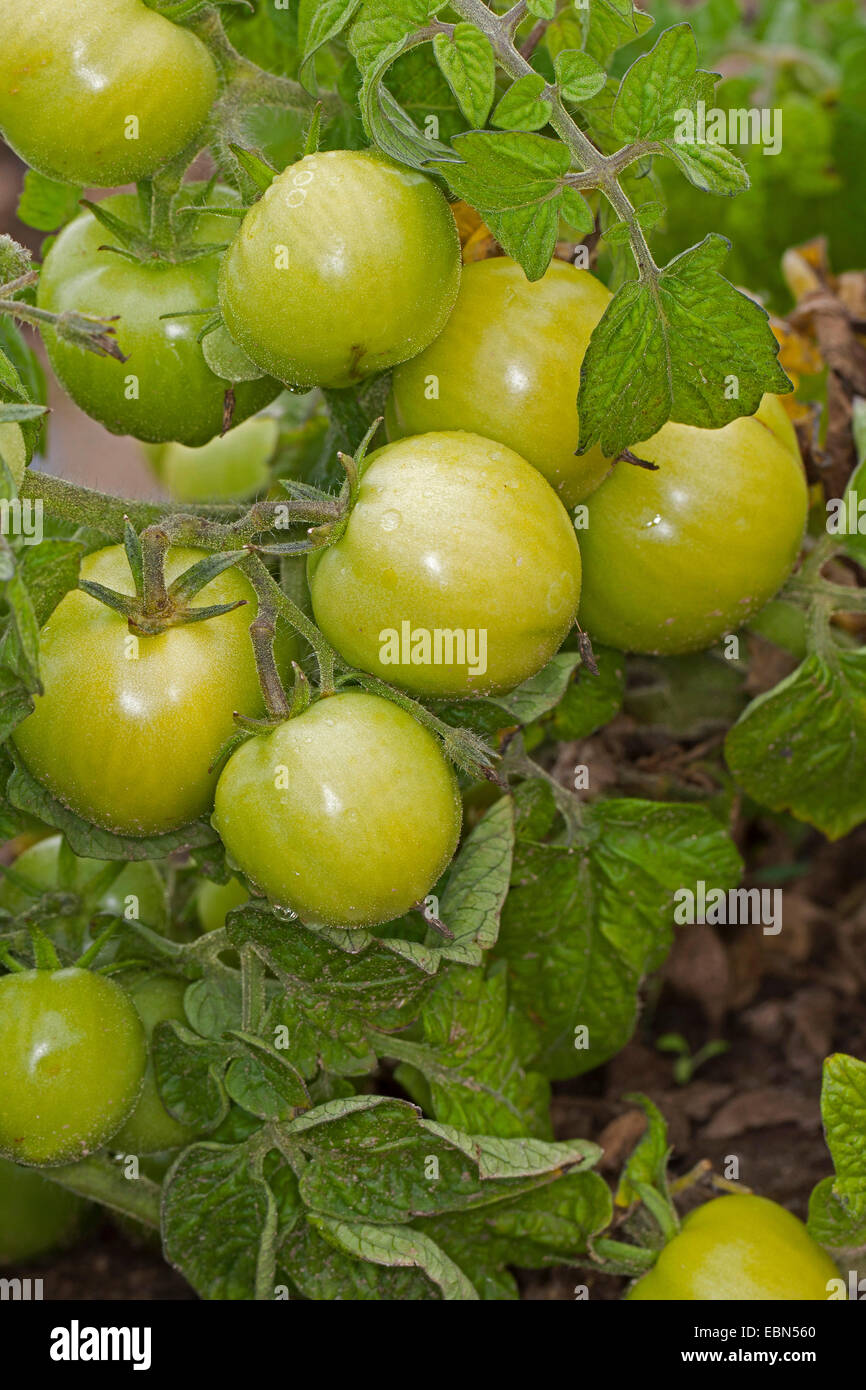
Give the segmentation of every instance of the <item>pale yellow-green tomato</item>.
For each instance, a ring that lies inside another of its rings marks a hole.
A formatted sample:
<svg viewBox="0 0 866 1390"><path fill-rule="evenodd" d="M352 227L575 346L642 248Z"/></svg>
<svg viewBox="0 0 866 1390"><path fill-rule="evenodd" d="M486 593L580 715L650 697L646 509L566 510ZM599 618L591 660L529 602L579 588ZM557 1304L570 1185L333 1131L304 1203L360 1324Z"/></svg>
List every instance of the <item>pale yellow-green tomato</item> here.
<svg viewBox="0 0 866 1390"><path fill-rule="evenodd" d="M778 593L796 561L805 528L808 502L805 472L781 402L767 396L755 416L739 418L721 429L707 430L669 422L653 438L632 447L638 457L658 465L654 472L621 461L587 502L588 523L579 533L584 572L579 622L594 641L628 651L655 654L675 654L706 648L739 627Z"/></svg>
<svg viewBox="0 0 866 1390"><path fill-rule="evenodd" d="M501 256L472 263L464 267L458 299L444 330L427 349L396 369L386 411L387 430L391 439L433 430L469 430L507 445L542 472L568 508L587 496L606 476L611 464L596 446L578 457L579 424L576 406L582 361L592 333L611 299L610 291L589 272L555 259L541 279L530 283L519 264Z"/></svg>
<svg viewBox="0 0 866 1390"><path fill-rule="evenodd" d="M24 438L20 426L13 422L0 423L0 453L18 488L23 479L26 463L26 448Z"/></svg>
<svg viewBox="0 0 866 1390"><path fill-rule="evenodd" d="M295 911L305 923L348 928L374 926L402 915L424 899L449 863L459 840L462 810L456 779L434 736L409 713L389 700L356 689L317 700L303 713L242 744L228 760L217 787L213 821L231 859L272 902Z"/></svg>
<svg viewBox="0 0 866 1390"><path fill-rule="evenodd" d="M543 476L511 449L474 434L453 431L410 437L378 450L364 474L358 500L339 542L312 555L308 566L315 620L346 661L416 694L460 698L510 690L539 671L556 652L573 624L580 594L581 556L570 517Z"/></svg>
<svg viewBox="0 0 866 1390"><path fill-rule="evenodd" d="M777 1203L754 1195L729 1195L710 1200L689 1214L683 1221L681 1231L665 1246L653 1268L633 1285L626 1298L638 1301L827 1301L831 1282L839 1279L839 1271L827 1253L812 1239L803 1223Z"/></svg>
<svg viewBox="0 0 866 1390"><path fill-rule="evenodd" d="M247 214L224 257L220 282L220 302L226 327L253 362L289 385L344 388L421 351L442 330L456 298L460 275L459 238L452 213L439 189L424 175L369 151L329 151L308 155L281 173Z"/></svg>
<svg viewBox="0 0 866 1390"><path fill-rule="evenodd" d="M218 90L214 63L201 40L137 0L4 0L0 6L0 130L10 146L30 165L49 177L88 186L110 187L143 179L185 148L203 124Z"/></svg>
<svg viewBox="0 0 866 1390"><path fill-rule="evenodd" d="M208 932L220 929L225 925L226 917L229 911L249 901L249 895L245 887L237 877L233 877L225 884L219 884L209 880L203 881L195 893L196 908L202 930Z"/></svg>
<svg viewBox="0 0 866 1390"><path fill-rule="evenodd" d="M226 433L199 447L191 447L174 442L148 447L146 452L157 475L173 499L183 502L224 502L247 499L263 491L268 485L270 477L269 462L275 450L279 433L279 423L274 417L263 415L248 419Z"/></svg>

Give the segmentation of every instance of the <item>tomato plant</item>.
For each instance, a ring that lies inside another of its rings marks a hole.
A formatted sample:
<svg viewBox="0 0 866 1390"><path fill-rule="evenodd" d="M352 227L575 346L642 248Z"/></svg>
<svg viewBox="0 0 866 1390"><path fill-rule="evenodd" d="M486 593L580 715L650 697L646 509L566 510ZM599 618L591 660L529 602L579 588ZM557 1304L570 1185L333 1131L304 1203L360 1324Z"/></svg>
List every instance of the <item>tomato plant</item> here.
<svg viewBox="0 0 866 1390"><path fill-rule="evenodd" d="M36 696L34 712L17 728L14 742L31 772L64 804L99 826L138 836L156 834L179 827L210 810L216 778L209 768L232 730L234 710L258 714L262 700L248 634L250 615L244 606L200 622L171 627L151 635L131 636L123 616L85 592L72 591L64 597L39 635L43 693ZM85 579L131 596L135 591L125 550L117 545L88 556L81 569ZM234 569L212 579L201 593L206 602L248 604L255 599L249 583ZM172 581L201 556L196 552L178 548L167 555L167 578ZM164 776L163 759L171 749L172 778Z"/></svg>
<svg viewBox="0 0 866 1390"><path fill-rule="evenodd" d="M534 674L553 656L573 623L581 589L581 558L572 523L547 482L517 454L476 435L454 431L427 434L391 444L374 455L363 475L358 500L341 540L310 558L310 580L314 613L323 631L348 661L416 693L462 696L508 690Z"/></svg>
<svg viewBox="0 0 866 1390"><path fill-rule="evenodd" d="M44 335L51 365L75 403L114 433L154 442L176 441L189 446L204 446L223 429L226 391L231 384L211 371L198 337L215 307L220 259L216 252L178 261L165 257L127 258L120 240L89 210L65 227L48 252L39 281L38 306L55 314L74 310L97 318L117 316L117 338L127 360L85 352L48 329ZM280 387L266 376L236 383L232 419L237 423L272 400ZM145 232L139 204L131 194L117 194L103 200L98 210ZM216 243L225 230L219 219L198 215L190 239L192 249Z"/></svg>
<svg viewBox="0 0 866 1390"><path fill-rule="evenodd" d="M196 1132L176 1121L167 1111L160 1096L152 1058L149 1054L141 1094L131 1114L113 1138L113 1147L122 1152L145 1155L175 1149L191 1142ZM168 975L147 975L129 986L128 993L143 1024L149 1044L157 1024L165 1020L187 1022L183 1004L187 982Z"/></svg>
<svg viewBox="0 0 866 1390"><path fill-rule="evenodd" d="M180 28L138 0L73 0L59 11L45 0L5 0L0 25L0 132L26 162L50 177L75 183L107 187L150 176L169 159L181 152L202 128L217 91L216 68L206 48L194 35Z"/></svg>
<svg viewBox="0 0 866 1390"><path fill-rule="evenodd" d="M224 260L219 299L229 332L263 370L293 386L346 387L425 348L444 326L457 294L460 272L458 234L445 199L423 175L362 151L330 151L307 156L278 176L247 215Z"/></svg>
<svg viewBox="0 0 866 1390"><path fill-rule="evenodd" d="M130 999L113 980L75 967L58 970L25 970L0 977L0 1040L5 1062L0 1088L0 1155L24 1165L49 1166L73 1162L102 1147L116 1132L132 1110L141 1089L146 1063L146 1041L142 1024Z"/></svg>
<svg viewBox="0 0 866 1390"><path fill-rule="evenodd" d="M666 654L705 648L740 626L775 595L791 572L801 546L807 515L806 481L798 451L785 433L774 431L779 405L771 400L762 414L738 420L713 433L669 422L656 436L634 447L637 455L658 466L652 471L620 463L588 501L589 522L580 539L585 574L579 619L594 640L626 650Z"/></svg>
<svg viewBox="0 0 866 1390"><path fill-rule="evenodd" d="M84 1228L88 1205L75 1195L37 1173L5 1159L0 1159L0 1267L44 1255L72 1243Z"/></svg>
<svg viewBox="0 0 866 1390"><path fill-rule="evenodd" d="M634 1284L627 1297L632 1300L745 1301L780 1301L827 1300L830 1282L838 1279L838 1269L826 1252L812 1239L803 1223L781 1206L760 1196L721 1196L702 1205L685 1217L681 1231L662 1251L653 1269Z"/></svg>
<svg viewBox="0 0 866 1390"><path fill-rule="evenodd" d="M459 837L461 810L455 780L433 737L406 712L374 695L348 691L316 703L304 713L238 748L223 771L217 789L214 820L231 858L271 900L318 924L349 927L376 925L401 915L425 897L449 862Z"/></svg>
<svg viewBox="0 0 866 1390"><path fill-rule="evenodd" d="M859 1034L860 885L866 744L866 284L862 239L866 26L849 1L755 0L755 4L450 0L447 8L390 0L218 3L214 0L8 0L0 11L0 131L31 167L0 157L0 997L0 1261L14 1264L71 1239L85 1201L110 1217L107 1246L63 1256L84 1298L105 1268L113 1290L224 1301L508 1301L563 1297L628 1301L853 1300L863 1295L866 1061L825 1048ZM806 1094L824 1058L819 1123ZM718 233L746 229L747 255Z"/></svg>
<svg viewBox="0 0 866 1390"><path fill-rule="evenodd" d="M576 455L579 435L576 405L582 359L592 333L611 297L607 288L590 274L561 261L554 261L541 279L530 283L518 263L498 256L465 267L458 298L444 330L428 348L395 370L387 415L389 438L443 430L466 430L505 444L540 470L568 508L588 495L606 475L611 465L596 446L583 456Z"/></svg>

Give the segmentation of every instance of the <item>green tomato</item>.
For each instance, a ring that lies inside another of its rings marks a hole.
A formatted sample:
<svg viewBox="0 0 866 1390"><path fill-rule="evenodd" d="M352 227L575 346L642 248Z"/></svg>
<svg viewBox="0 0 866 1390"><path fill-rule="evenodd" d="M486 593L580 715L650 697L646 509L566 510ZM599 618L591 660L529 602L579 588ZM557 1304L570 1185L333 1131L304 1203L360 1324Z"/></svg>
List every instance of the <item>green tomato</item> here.
<svg viewBox="0 0 866 1390"><path fill-rule="evenodd" d="M224 885L207 880L203 881L195 893L196 909L203 932L211 932L224 927L227 914L230 910L249 901L249 893L238 878L233 877Z"/></svg>
<svg viewBox="0 0 866 1390"><path fill-rule="evenodd" d="M226 764L217 788L213 821L232 860L269 899L296 912L304 922L341 927L373 926L398 917L424 898L449 863L458 842L462 811L456 780L433 735L393 702L357 690L318 700L302 714L241 745Z"/></svg>
<svg viewBox="0 0 866 1390"><path fill-rule="evenodd" d="M135 262L103 248L120 244L89 211L64 228L46 255L37 293L38 306L54 313L74 311L100 318L117 317L117 338L127 362L89 352L63 340L47 325L42 334L55 375L78 406L112 432L152 442L176 441L193 447L206 444L222 431L226 390L230 383L214 374L208 366L197 336L217 303L218 253L176 263L158 259ZM263 377L235 384L234 423L238 423L273 400L280 388L277 383ZM141 209L136 197L122 193L105 199L101 206L118 217L143 229ZM215 243L225 238L225 220L206 216L197 218L193 244ZM216 190L219 202L233 201L231 192Z"/></svg>
<svg viewBox="0 0 866 1390"><path fill-rule="evenodd" d="M133 1109L142 1085L147 1056L144 1028L129 997L112 979L73 967L56 971L27 970L0 977L0 1125L0 1155L26 1165L51 1166L78 1161L103 1146L115 1134Z"/></svg>
<svg viewBox="0 0 866 1390"><path fill-rule="evenodd" d="M220 301L226 326L235 340L261 369L294 386L347 387L424 349L443 328L456 298L460 275L459 239L453 217L441 193L425 176L368 151L332 151L308 155L279 175L247 214L224 259L220 280Z"/></svg>
<svg viewBox="0 0 866 1390"><path fill-rule="evenodd" d="M0 423L0 454L14 480L16 487L20 487L24 474L27 458L26 444L20 426L13 422Z"/></svg>
<svg viewBox="0 0 866 1390"><path fill-rule="evenodd" d="M127 863L91 910L138 920L157 932L166 933L169 923L165 884L155 864L149 861ZM30 894L6 877L0 881L0 906L15 914L25 911L40 895L60 889L60 857L63 840L59 834L41 840L27 848L17 857L12 866L14 873L33 887ZM66 887L72 893L84 893L91 881L109 867L105 861L71 855L72 877Z"/></svg>
<svg viewBox="0 0 866 1390"><path fill-rule="evenodd" d="M529 282L519 264L501 256L465 266L456 305L442 333L426 350L396 369L385 416L390 439L437 430L467 430L500 442L525 458L545 476L568 508L587 496L609 472L610 463L596 446L583 456L575 456L580 432L576 407L582 361L592 332L610 302L610 291L590 273L555 259L541 280Z"/></svg>
<svg viewBox="0 0 866 1390"><path fill-rule="evenodd" d="M16 728L13 738L31 773L78 816L115 832L144 837L176 829L210 810L216 778L207 770L234 729L233 712L261 715L263 704L248 628L256 610L253 587L236 568L229 568L208 583L194 600L200 606L245 600L245 606L207 620L170 628L159 635L131 637L125 617L77 589L65 595L41 631L39 657L43 694L35 697L35 711ZM82 577L130 595L135 589L123 546L113 546L89 556L82 562ZM203 556L201 551L171 548L165 560L168 582Z"/></svg>
<svg viewBox="0 0 866 1390"><path fill-rule="evenodd" d="M84 1200L35 1172L4 1159L0 1159L0 1266L22 1262L70 1245L83 1230L89 1207Z"/></svg>
<svg viewBox="0 0 866 1390"><path fill-rule="evenodd" d="M718 430L704 430L669 422L651 440L632 446L637 456L659 465L655 472L620 462L587 502L588 526L580 532L584 574L579 622L594 641L624 650L652 654L677 654L705 648L739 627L774 596L789 575L800 548L807 517L807 486L800 457L789 445L771 400L752 417L743 417Z"/></svg>
<svg viewBox="0 0 866 1390"><path fill-rule="evenodd" d="M175 1120L167 1111L161 1100L154 1071L152 1056L149 1054L141 1095L131 1115L113 1138L112 1147L121 1153L150 1154L178 1148L191 1142L196 1132ZM149 1045L155 1028L163 1019L187 1023L183 1002L188 982L165 974L143 978L128 988L128 992L142 1021Z"/></svg>
<svg viewBox="0 0 866 1390"><path fill-rule="evenodd" d="M313 608L320 628L347 661L413 693L456 698L510 690L540 670L555 653L575 620L581 584L581 556L570 518L542 475L509 449L470 433L441 431L387 445L372 456L345 533L336 544L312 555L309 570Z"/></svg>
<svg viewBox="0 0 866 1390"><path fill-rule="evenodd" d="M262 415L248 419L224 435L216 437L203 446L192 448L180 443L169 443L162 446L151 456L154 469L172 499L182 502L227 502L247 499L266 490L270 480L269 463L276 449L280 430L278 421L270 416Z"/></svg>
<svg viewBox="0 0 866 1390"><path fill-rule="evenodd" d="M20 157L48 177L81 185L109 187L146 178L188 145L203 125L217 92L216 69L204 44L190 32L177 26L136 0L23 0L4 0L0 9L0 132Z"/></svg>
<svg viewBox="0 0 866 1390"><path fill-rule="evenodd" d="M828 1282L840 1278L838 1269L823 1249L812 1239L803 1223L777 1203L758 1196L732 1195L712 1199L685 1217L681 1230L661 1252L656 1265L633 1285L627 1296L629 1300L678 1301L821 1301L829 1297Z"/></svg>

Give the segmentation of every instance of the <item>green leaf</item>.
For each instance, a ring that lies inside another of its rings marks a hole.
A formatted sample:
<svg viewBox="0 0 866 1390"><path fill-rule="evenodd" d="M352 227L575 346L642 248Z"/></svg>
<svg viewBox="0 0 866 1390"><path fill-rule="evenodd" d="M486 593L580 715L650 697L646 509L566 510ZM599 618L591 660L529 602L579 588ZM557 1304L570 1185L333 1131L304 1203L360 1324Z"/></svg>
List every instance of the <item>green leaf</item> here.
<svg viewBox="0 0 866 1390"><path fill-rule="evenodd" d="M491 807L466 839L450 869L440 907L441 919L455 936L447 948L448 960L478 966L483 958L482 953L494 946L498 935L500 915L508 893L514 845L513 803L506 796Z"/></svg>
<svg viewBox="0 0 866 1390"><path fill-rule="evenodd" d="M749 177L741 160L724 146L713 142L702 144L689 144L666 142L666 152L676 163L691 183L703 191L730 196L748 189Z"/></svg>
<svg viewBox="0 0 866 1390"><path fill-rule="evenodd" d="M492 105L495 89L495 61L492 47L486 36L472 24L457 23L451 35L439 33L433 38L433 48L436 60L464 115L471 125L481 127L485 125Z"/></svg>
<svg viewBox="0 0 866 1390"><path fill-rule="evenodd" d="M583 32L583 48L601 64L606 65L614 52L642 35L653 26L654 20L650 15L636 8L630 0L592 0L588 8L577 7L578 23Z"/></svg>
<svg viewBox="0 0 866 1390"><path fill-rule="evenodd" d="M500 965L487 974L476 968L451 968L436 985L420 1016L424 1043L416 1043L400 1038L381 1041L381 1050L416 1069L427 1080L432 1113L437 1120L473 1133L493 1133L505 1137L531 1134L544 1139L552 1138L549 1113L550 1096L548 1082L537 1073L527 1073L522 1067L516 1019L509 1013L505 972Z"/></svg>
<svg viewBox="0 0 866 1390"><path fill-rule="evenodd" d="M209 368L215 375L228 382L233 383L260 379L264 375L261 369L248 358L246 354L231 337L224 325L220 324L217 328L206 334L201 343L202 354Z"/></svg>
<svg viewBox="0 0 866 1390"><path fill-rule="evenodd" d="M827 1144L832 1156L835 1170L834 1193L846 1207L851 1218L866 1227L866 1063L843 1053L835 1053L824 1061L821 1108Z"/></svg>
<svg viewBox="0 0 866 1390"><path fill-rule="evenodd" d="M615 457L625 448L651 436L669 419L712 429L756 411L765 392L785 393L791 386L778 361L778 343L770 328L767 312L725 280L719 271L729 248L724 239L711 233L702 243L679 255L662 270L655 285L647 281L631 281L620 287L593 333L584 359L578 404L581 454L597 442L606 456ZM733 375L739 381L739 398L730 398L726 386Z"/></svg>
<svg viewBox="0 0 866 1390"><path fill-rule="evenodd" d="M561 192L559 214L579 236L585 236L595 230L595 215L583 195L575 188L564 185Z"/></svg>
<svg viewBox="0 0 866 1390"><path fill-rule="evenodd" d="M477 1301L478 1296L469 1279L435 1244L427 1235L403 1227L342 1222L322 1217L311 1217L311 1223L324 1237L355 1258L390 1267L408 1267L422 1270L432 1283L439 1288L443 1300Z"/></svg>
<svg viewBox="0 0 866 1390"><path fill-rule="evenodd" d="M574 680L568 685L561 700L555 708L553 719L554 731L558 739L579 740L588 737L611 720L621 707L625 683L625 662L621 653L605 648L595 648L593 653L598 667L598 675L593 675L585 666L578 667Z"/></svg>
<svg viewBox="0 0 866 1390"><path fill-rule="evenodd" d="M366 70L358 98L365 127L371 138L378 147L397 161L419 169L424 168L433 157L446 161L454 160L454 155L450 148L431 136L424 135L383 82L385 74L398 57L407 52L407 39L399 38L375 55Z"/></svg>
<svg viewBox="0 0 866 1390"><path fill-rule="evenodd" d="M535 281L543 275L553 255L558 227L558 208L563 178L570 165L570 154L561 142L534 133L533 132L467 132L454 138L453 147L463 163L449 164L434 160L430 163L442 173L455 193L476 208L507 253L521 264L528 278Z"/></svg>
<svg viewBox="0 0 866 1390"><path fill-rule="evenodd" d="M163 1238L165 1255L203 1298L215 1300L250 1300L256 1296L259 1272L260 1244L267 1238L269 1225L276 1225L276 1199L262 1178L253 1173L245 1150L212 1144L197 1144L186 1149L170 1171L164 1186L163 1211Z"/></svg>
<svg viewBox="0 0 866 1390"><path fill-rule="evenodd" d="M548 123L552 110L551 102L540 97L547 85L542 74L531 73L517 79L499 101L491 119L492 124L503 129L533 131L541 129Z"/></svg>
<svg viewBox="0 0 866 1390"><path fill-rule="evenodd" d="M810 1235L821 1245L847 1270L854 1269L861 1276L866 1270L866 1220L854 1214L849 1206L840 1199L835 1190L835 1178L827 1177L817 1184L810 1195L807 1225Z"/></svg>
<svg viewBox="0 0 866 1390"><path fill-rule="evenodd" d="M160 1094L165 1107L174 1118L188 1127L202 1130L215 1128L226 1116L229 1107L222 1075L231 1055L228 1045L221 1042L205 1040L186 1027L175 1022L161 1021L153 1031L152 1056Z"/></svg>
<svg viewBox="0 0 866 1390"><path fill-rule="evenodd" d="M299 71L299 78L310 91L314 90L315 84L308 85L310 66L316 54L321 47L335 38L345 29L359 7L360 0L319 0L314 9L304 37L303 49Z"/></svg>
<svg viewBox="0 0 866 1390"><path fill-rule="evenodd" d="M866 749L866 649L847 651L828 648L824 654L812 653L787 679L752 702L728 734L725 745L726 762L739 785L764 806L776 811L785 810L836 840L866 819L866 779L862 776Z"/></svg>
<svg viewBox="0 0 866 1390"><path fill-rule="evenodd" d="M569 49L556 54L554 65L557 83L562 97L569 102L580 105L599 93L605 85L607 78L604 68L586 51Z"/></svg>
<svg viewBox="0 0 866 1390"><path fill-rule="evenodd" d="M17 217L25 225L42 232L53 232L63 227L81 212L79 202L84 191L82 187L55 180L30 168L25 174L23 185L17 208Z"/></svg>
<svg viewBox="0 0 866 1390"><path fill-rule="evenodd" d="M438 1298L437 1288L420 1268L411 1266L384 1266L347 1254L342 1247L324 1239L315 1226L305 1219L299 1222L283 1241L278 1254L278 1277L298 1289L304 1298L319 1301L427 1301ZM312 1217L316 1223L327 1218Z"/></svg>
<svg viewBox="0 0 866 1390"><path fill-rule="evenodd" d="M540 19L552 20L556 12L556 0L527 0L527 9L530 14Z"/></svg>
<svg viewBox="0 0 866 1390"><path fill-rule="evenodd" d="M628 1206L639 1199L638 1186L650 1187L661 1194L669 1202L667 1175L667 1165L672 1149L669 1142L666 1122L660 1111L646 1096L634 1095L625 1098L643 1108L647 1118L647 1129L630 1155L622 1172L616 1196L616 1205Z"/></svg>
<svg viewBox="0 0 866 1390"><path fill-rule="evenodd" d="M698 78L696 41L690 26L684 23L673 26L662 33L651 50L637 58L622 78L614 106L612 118L613 133L624 144L645 140L666 140L673 136L678 123L678 113L693 106L698 97L712 96L713 79L708 86L702 79L712 75L702 74Z"/></svg>
<svg viewBox="0 0 866 1390"><path fill-rule="evenodd" d="M678 888L701 881L725 887L737 882L741 866L736 850L718 821L704 808L625 799L597 802L586 809L581 842L572 846L526 840L518 844L512 886L503 914L496 955L508 961L510 998L530 1014L538 1033L538 1049L532 1064L551 1078L567 1078L597 1066L625 1045L635 1025L641 979L663 961L673 939L673 895ZM553 808L549 795L523 833L538 837L545 834Z"/></svg>

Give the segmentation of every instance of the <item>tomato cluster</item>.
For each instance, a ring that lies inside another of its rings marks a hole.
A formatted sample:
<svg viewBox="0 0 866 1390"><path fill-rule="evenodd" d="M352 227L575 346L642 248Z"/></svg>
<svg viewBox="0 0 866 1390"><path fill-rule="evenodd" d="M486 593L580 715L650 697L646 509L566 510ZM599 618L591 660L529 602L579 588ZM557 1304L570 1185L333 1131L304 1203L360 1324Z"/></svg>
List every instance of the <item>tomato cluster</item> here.
<svg viewBox="0 0 866 1390"><path fill-rule="evenodd" d="M494 700L540 674L578 625L592 640L633 653L680 653L711 646L773 598L794 564L805 525L808 493L795 435L778 400L715 432L671 422L631 451L648 467L579 448L578 393L583 356L612 296L592 273L558 260L534 283L505 255L462 267L456 222L434 180L370 150L311 152L276 176L249 208L234 190L185 184L184 231L157 238L147 197L114 192L70 222L47 250L36 305L47 314L112 319L124 358L84 351L56 326L44 328L49 362L73 401L109 430L147 442L158 478L179 503L232 502L268 493L281 429L266 408L284 388L341 393L393 368L380 447L349 466L342 513L309 542L308 605L339 673L307 702L306 678L296 664L295 700L276 711L262 686L310 654L299 639L275 643L272 671L248 632L266 612L248 566L224 568L196 590L205 619L173 598L210 549L165 542L157 598L130 542L91 550L81 565L81 585L59 601L39 634L40 691L13 736L17 756L59 809L156 857L183 842L186 827L210 816L236 878L198 885L194 902L203 931L218 931L254 894L315 928L374 929L418 908L446 871L461 837L460 786L426 701ZM219 88L217 69L201 40L137 0L86 1L5 0L0 15L0 131L21 156L47 176L105 188L150 178L199 140ZM154 1068L153 1033L160 1023L184 1025L187 979L150 969L125 987L103 972L107 955L97 965L11 969L0 978L0 1204L40 1192L26 1168L70 1164L103 1147L142 1155L181 1147L195 1136L166 1107ZM754 1281L755 1297L818 1289L828 1269L787 1215L739 1206L708 1205L693 1217L630 1296L699 1298L734 1275L726 1244L770 1243L784 1278ZM23 917L56 894L55 942L70 951L84 946L91 915L123 916L130 897L143 926L167 932L165 884L151 862L131 863L102 891L102 861L73 857L53 836L24 851L0 893L0 909ZM79 1205L45 1199L43 1229L31 1239L0 1231L0 1261L38 1252L76 1227ZM18 424L0 424L0 457L18 484L27 458ZM77 140L58 140L51 113L61 99ZM707 1276L683 1277L678 1252ZM63 894L80 894L81 911L66 912Z"/></svg>

